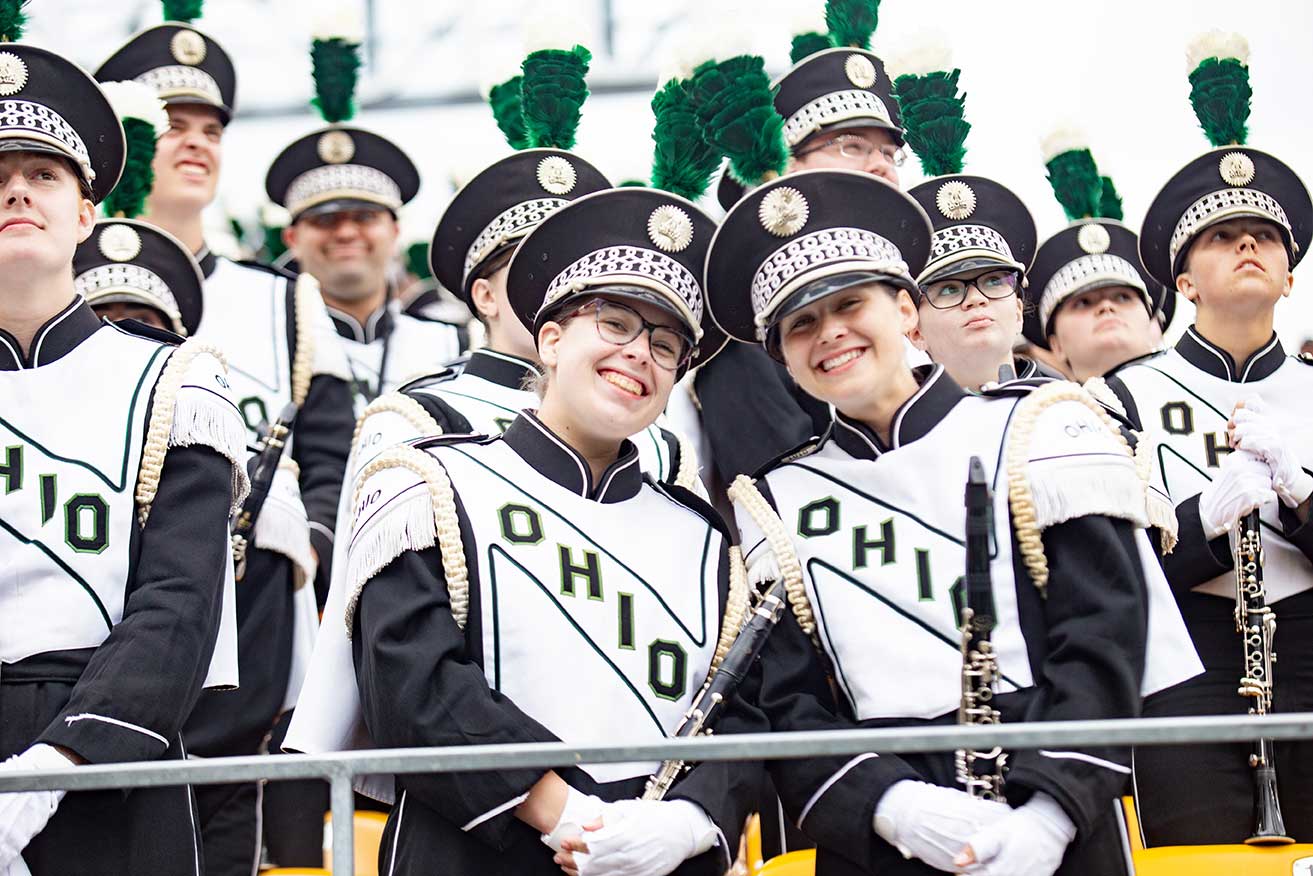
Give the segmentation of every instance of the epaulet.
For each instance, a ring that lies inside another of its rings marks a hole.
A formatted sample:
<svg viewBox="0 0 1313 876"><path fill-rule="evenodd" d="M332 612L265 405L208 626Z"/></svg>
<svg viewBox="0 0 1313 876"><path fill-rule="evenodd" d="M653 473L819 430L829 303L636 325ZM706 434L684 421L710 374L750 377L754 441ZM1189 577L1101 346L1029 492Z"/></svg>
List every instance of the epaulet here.
<svg viewBox="0 0 1313 876"><path fill-rule="evenodd" d="M818 451L825 442L828 432L826 436L815 436L776 457L760 467L752 476L754 480L762 478L778 467L804 458Z"/></svg>
<svg viewBox="0 0 1313 876"><path fill-rule="evenodd" d="M253 260L238 260L234 263L247 268L265 272L294 282L298 275L279 267Z"/></svg>
<svg viewBox="0 0 1313 876"><path fill-rule="evenodd" d="M171 331L153 326L135 319L125 319L116 321L103 320L103 322L127 334L145 338L172 346L180 346L185 342L185 338Z"/></svg>
<svg viewBox="0 0 1313 876"><path fill-rule="evenodd" d="M673 444L678 456L678 465L673 473L672 484L687 489L692 490L700 478L700 465L695 447L683 434L663 427L659 427L660 433L668 446Z"/></svg>
<svg viewBox="0 0 1313 876"><path fill-rule="evenodd" d="M448 365L435 372L416 377L398 386L395 391L405 393L414 390L427 388L453 379L462 372Z"/></svg>
<svg viewBox="0 0 1313 876"><path fill-rule="evenodd" d="M475 433L448 434L444 433L415 439L405 443L409 446L422 450L427 450L432 448L460 444L473 444L486 445L498 440L502 436L497 436Z"/></svg>
<svg viewBox="0 0 1313 876"><path fill-rule="evenodd" d="M727 540L732 541L733 535L724 519L709 502L696 494L693 490L675 483L661 482L652 477L650 473L644 472L643 479L647 484L673 501L687 508L696 514L721 533Z"/></svg>
<svg viewBox="0 0 1313 876"><path fill-rule="evenodd" d="M1301 352L1294 357L1300 362L1305 365L1313 365L1313 353L1307 352Z"/></svg>

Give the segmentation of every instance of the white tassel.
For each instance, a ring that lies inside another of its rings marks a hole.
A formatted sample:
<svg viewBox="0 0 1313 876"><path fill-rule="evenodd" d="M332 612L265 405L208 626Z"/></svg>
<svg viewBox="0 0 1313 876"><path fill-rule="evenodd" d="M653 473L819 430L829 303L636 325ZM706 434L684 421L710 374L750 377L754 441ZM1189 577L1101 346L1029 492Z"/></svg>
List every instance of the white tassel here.
<svg viewBox="0 0 1313 876"><path fill-rule="evenodd" d="M1242 34L1214 29L1198 35L1191 40L1187 46L1187 73L1191 73L1205 60L1212 57L1237 60L1242 65L1248 66L1250 50L1246 39Z"/></svg>
<svg viewBox="0 0 1313 876"><path fill-rule="evenodd" d="M1148 524L1145 509L1145 488L1129 458L1118 462L1082 461L1075 457L1060 459L1060 464L1042 469L1034 462L1029 469L1029 479L1037 525L1040 530L1083 516L1100 515L1128 520L1142 528Z"/></svg>
<svg viewBox="0 0 1313 876"><path fill-rule="evenodd" d="M233 503L230 513L236 510L249 492L250 485L244 461L245 457L246 430L234 409L211 394L194 386L184 385L177 393L168 443L168 447L205 446L211 448L233 463L232 481Z"/></svg>
<svg viewBox="0 0 1313 876"><path fill-rule="evenodd" d="M1149 526L1159 528L1161 542L1160 546L1161 552L1164 556L1172 552L1177 542L1179 525L1174 506L1168 497L1151 487L1146 492L1146 510Z"/></svg>
<svg viewBox="0 0 1313 876"><path fill-rule="evenodd" d="M747 568L747 581L750 588L760 591L763 583L776 581L781 578L782 572L774 553L768 545L763 545Z"/></svg>
<svg viewBox="0 0 1313 876"><path fill-rule="evenodd" d="M426 492L415 494L399 508L395 508L353 539L348 555L347 580L351 589L345 614L345 621L348 638L352 633L355 609L365 584L406 551L417 551L433 547L437 542L433 505L430 496Z"/></svg>
<svg viewBox="0 0 1313 876"><path fill-rule="evenodd" d="M254 543L257 547L277 553L288 558L295 565L297 576L296 586L298 590L307 581L313 581L317 568L309 536L308 522L303 506L294 506L280 497L274 496L272 490L265 502L255 528Z"/></svg>

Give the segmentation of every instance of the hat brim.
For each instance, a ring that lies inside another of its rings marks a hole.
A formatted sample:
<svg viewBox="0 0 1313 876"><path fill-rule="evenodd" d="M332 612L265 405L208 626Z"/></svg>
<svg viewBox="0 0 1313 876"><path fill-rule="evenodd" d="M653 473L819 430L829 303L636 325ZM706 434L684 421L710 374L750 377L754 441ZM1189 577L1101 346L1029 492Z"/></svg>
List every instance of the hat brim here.
<svg viewBox="0 0 1313 876"><path fill-rule="evenodd" d="M810 134L790 150L795 156L799 151L820 137L838 132L862 129L873 129L882 130L892 134L896 145L901 148L906 146L904 131L896 125L883 121L872 116L847 119L821 125L816 131Z"/></svg>
<svg viewBox="0 0 1313 876"><path fill-rule="evenodd" d="M918 278L918 285L923 287L935 282L964 274L991 269L1005 269L1024 272L1023 267L1016 262L996 257L984 256L973 256L940 266L933 271L922 277Z"/></svg>
<svg viewBox="0 0 1313 876"><path fill-rule="evenodd" d="M226 127L231 121L233 112L231 108L199 96L181 95L176 95L163 98L166 107L176 105L200 106L212 109L218 114L221 124Z"/></svg>
<svg viewBox="0 0 1313 876"><path fill-rule="evenodd" d="M377 202L358 198L338 198L308 207L295 215L292 221L307 217L358 210L369 210L384 211L395 217L397 213L390 207Z"/></svg>

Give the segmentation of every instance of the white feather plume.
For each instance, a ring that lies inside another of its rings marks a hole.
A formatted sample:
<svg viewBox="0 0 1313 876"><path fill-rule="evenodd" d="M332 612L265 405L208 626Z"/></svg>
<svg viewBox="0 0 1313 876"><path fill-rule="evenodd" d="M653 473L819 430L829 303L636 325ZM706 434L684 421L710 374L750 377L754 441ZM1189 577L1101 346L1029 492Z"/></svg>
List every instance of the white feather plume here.
<svg viewBox="0 0 1313 876"><path fill-rule="evenodd" d="M266 228L283 228L289 226L291 221L290 213L283 207L270 201L260 207L259 214L259 223Z"/></svg>
<svg viewBox="0 0 1313 876"><path fill-rule="evenodd" d="M886 59L886 68L892 80L904 75L919 76L934 72L949 72L954 69L951 50L946 35L939 31L927 31L904 43L907 47L905 51L898 52Z"/></svg>
<svg viewBox="0 0 1313 876"><path fill-rule="evenodd" d="M1214 29L1198 35L1187 45L1187 72L1193 72L1206 58L1234 59L1247 67L1250 49L1246 39L1242 34Z"/></svg>
<svg viewBox="0 0 1313 876"><path fill-rule="evenodd" d="M828 28L825 18L825 4L819 0L795 0L796 5L789 21L789 32L794 35L809 33L827 34Z"/></svg>
<svg viewBox="0 0 1313 876"><path fill-rule="evenodd" d="M158 139L169 129L170 122L164 102L159 98L155 89L142 83L130 80L102 83L100 87L120 120L135 118L151 124Z"/></svg>
<svg viewBox="0 0 1313 876"><path fill-rule="evenodd" d="M1058 155L1071 151L1090 149L1089 137L1080 129L1071 125L1063 125L1056 128L1049 134L1041 140L1041 150L1043 154L1043 160L1046 164Z"/></svg>
<svg viewBox="0 0 1313 876"><path fill-rule="evenodd" d="M689 79L696 68L709 61L723 61L736 56L750 53L749 29L742 27L742 22L751 20L751 12L733 8L727 3L710 0L701 6L701 12L694 15L674 37L673 41L659 66L658 89L672 78Z"/></svg>
<svg viewBox="0 0 1313 876"><path fill-rule="evenodd" d="M558 6L551 2L541 2L534 7L524 19L524 51L525 55L542 50L569 50L577 44L586 44L586 40L580 29L578 20L562 13Z"/></svg>
<svg viewBox="0 0 1313 876"><path fill-rule="evenodd" d="M364 23L360 14L360 4L340 2L326 2L318 8L312 33L312 39L320 41L340 39L347 43L358 45L364 41Z"/></svg>

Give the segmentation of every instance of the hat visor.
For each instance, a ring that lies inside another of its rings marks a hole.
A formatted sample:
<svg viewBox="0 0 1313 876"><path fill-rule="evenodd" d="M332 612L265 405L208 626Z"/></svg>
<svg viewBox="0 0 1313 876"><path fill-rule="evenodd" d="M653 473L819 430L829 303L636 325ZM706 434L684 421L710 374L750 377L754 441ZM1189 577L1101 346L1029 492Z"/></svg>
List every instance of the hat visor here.
<svg viewBox="0 0 1313 876"><path fill-rule="evenodd" d="M20 133L6 135L0 134L0 152L21 152L47 154L60 157L70 162L79 176L84 176L84 172L79 162L69 151L46 142L23 137Z"/></svg>
<svg viewBox="0 0 1313 876"><path fill-rule="evenodd" d="M184 105L205 106L214 109L218 115L222 124L226 127L231 122L232 111L229 107L216 103L212 100L200 96L185 94L166 96L162 98L166 106L177 105Z"/></svg>
<svg viewBox="0 0 1313 876"><path fill-rule="evenodd" d="M847 119L826 124L822 124L817 130L793 147L794 154L800 149L806 148L805 144L813 143L817 138L844 131L862 129L877 129L889 132L892 136L897 146L902 147L906 146L904 130L895 125L871 116Z"/></svg>
<svg viewBox="0 0 1313 876"><path fill-rule="evenodd" d="M1185 271L1185 265L1189 252L1205 231L1220 223L1239 218L1249 218L1262 220L1273 224L1278 230L1285 246L1292 271L1298 260L1299 253L1295 250L1290 228L1272 213L1246 205L1240 205L1218 211L1193 232L1177 253L1172 269L1173 279Z"/></svg>
<svg viewBox="0 0 1313 876"><path fill-rule="evenodd" d="M396 215L392 209L375 201L348 197L334 199L308 207L295 215L293 221L306 217L366 209L371 210L385 211L394 216Z"/></svg>
<svg viewBox="0 0 1313 876"><path fill-rule="evenodd" d="M905 289L912 293L916 288L905 278L869 271L855 271L825 277L806 284L789 295L776 309L771 318L771 327L775 326L785 317L820 300L847 289L871 283L882 283L898 289Z"/></svg>
<svg viewBox="0 0 1313 876"><path fill-rule="evenodd" d="M99 294L93 293L85 297L86 303L93 308L104 305L115 304L127 304L149 308L158 314L171 331L185 337L190 335L181 316L167 312L155 299L147 295L130 290L116 290L110 289Z"/></svg>
<svg viewBox="0 0 1313 876"><path fill-rule="evenodd" d="M996 269L1023 270L1016 262L1006 260L1000 257L996 258L987 256L974 256L940 266L918 279L918 285L923 287L937 281L978 271Z"/></svg>

